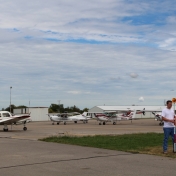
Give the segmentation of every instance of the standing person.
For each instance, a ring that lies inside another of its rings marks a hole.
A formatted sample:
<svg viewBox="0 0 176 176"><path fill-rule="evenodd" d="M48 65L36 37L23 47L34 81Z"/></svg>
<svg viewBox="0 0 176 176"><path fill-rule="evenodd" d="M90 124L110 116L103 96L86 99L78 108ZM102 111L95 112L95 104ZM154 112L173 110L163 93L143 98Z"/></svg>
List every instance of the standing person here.
<svg viewBox="0 0 176 176"><path fill-rule="evenodd" d="M172 108L172 101L170 100L168 100L166 104L167 104L167 107L162 110L162 119L164 122L163 130L164 132L163 149L163 153L167 154L168 142L169 136L173 137L172 138L173 144L174 142L174 125L175 127L174 123L175 121L174 117L175 119L175 114Z"/></svg>

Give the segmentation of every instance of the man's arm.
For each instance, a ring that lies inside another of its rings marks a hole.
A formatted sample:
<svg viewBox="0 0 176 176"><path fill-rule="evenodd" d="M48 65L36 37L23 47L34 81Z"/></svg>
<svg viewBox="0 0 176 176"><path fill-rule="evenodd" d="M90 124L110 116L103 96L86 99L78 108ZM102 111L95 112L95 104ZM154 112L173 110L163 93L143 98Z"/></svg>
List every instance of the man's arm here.
<svg viewBox="0 0 176 176"><path fill-rule="evenodd" d="M173 119L171 120L166 118L162 116L162 120L166 122L169 122L174 123L175 121L175 119Z"/></svg>

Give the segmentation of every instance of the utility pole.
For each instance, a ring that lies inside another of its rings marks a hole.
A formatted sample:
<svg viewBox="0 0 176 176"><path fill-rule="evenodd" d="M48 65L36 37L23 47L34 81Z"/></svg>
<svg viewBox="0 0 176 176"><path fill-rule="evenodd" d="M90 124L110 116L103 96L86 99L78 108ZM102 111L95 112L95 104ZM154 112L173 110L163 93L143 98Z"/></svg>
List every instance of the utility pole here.
<svg viewBox="0 0 176 176"><path fill-rule="evenodd" d="M10 114L11 112L11 93L12 85L10 88Z"/></svg>

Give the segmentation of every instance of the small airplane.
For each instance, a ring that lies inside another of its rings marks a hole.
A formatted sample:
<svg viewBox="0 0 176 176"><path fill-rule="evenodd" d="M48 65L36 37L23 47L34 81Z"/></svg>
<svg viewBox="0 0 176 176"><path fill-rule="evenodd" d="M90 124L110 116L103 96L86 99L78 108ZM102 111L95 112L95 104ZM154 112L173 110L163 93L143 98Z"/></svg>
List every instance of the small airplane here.
<svg viewBox="0 0 176 176"><path fill-rule="evenodd" d="M24 125L23 130L25 131L27 130L26 123L28 123L33 120L30 119L30 114L16 115L12 115L10 112L6 111L0 111L0 125L4 125L4 126L3 130L6 131L8 131L8 126L6 125L17 125L22 124Z"/></svg>
<svg viewBox="0 0 176 176"><path fill-rule="evenodd" d="M141 113L145 114L145 112L144 111L130 110L129 109L125 110L111 111L107 112L109 111L102 113L94 113L94 115L97 120L98 122L99 120L99 125L103 124L104 125L108 122L112 122L114 126L115 124L116 126L116 122L118 121L125 120L131 120L135 119L135 114L139 114Z"/></svg>
<svg viewBox="0 0 176 176"><path fill-rule="evenodd" d="M77 121L83 121L83 123L88 123L88 120L92 118L89 116L87 116L87 112L82 113L84 114L77 113L79 112L70 113L64 112L66 113L60 113L56 115L50 115L48 114L49 117L52 122L52 125L54 125L54 122L57 122L57 125L59 125L61 121L62 122L64 123L65 126L67 122L73 122L77 123Z"/></svg>
<svg viewBox="0 0 176 176"><path fill-rule="evenodd" d="M156 122L157 121L161 121L159 122L159 126L163 126L164 124L164 120L163 122L161 113L158 113L154 111L152 113L155 117Z"/></svg>

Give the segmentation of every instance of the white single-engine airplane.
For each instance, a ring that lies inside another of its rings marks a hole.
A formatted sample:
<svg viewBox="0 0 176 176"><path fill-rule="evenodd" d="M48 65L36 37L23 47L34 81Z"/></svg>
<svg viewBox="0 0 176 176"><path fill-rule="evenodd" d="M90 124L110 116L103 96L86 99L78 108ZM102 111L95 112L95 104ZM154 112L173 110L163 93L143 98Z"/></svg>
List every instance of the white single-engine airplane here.
<svg viewBox="0 0 176 176"><path fill-rule="evenodd" d="M10 112L6 111L0 111L0 125L4 125L3 131L4 130L5 131L8 131L8 126L6 125L15 125L22 124L24 125L23 130L25 131L27 130L26 123L29 123L31 121L30 116L30 114L16 115L12 115Z"/></svg>
<svg viewBox="0 0 176 176"><path fill-rule="evenodd" d="M114 126L115 124L116 126L116 122L118 121L125 120L130 120L135 119L135 114L144 113L143 111L129 110L119 110L117 111L111 111L107 112L109 111L102 113L94 113L94 115L97 120L98 122L99 120L99 125L103 124L104 125L108 122L112 122Z"/></svg>
<svg viewBox="0 0 176 176"><path fill-rule="evenodd" d="M87 123L90 118L91 120L91 117L89 116L87 116L87 112L85 112L82 114L75 112L73 113L63 113L55 115L50 115L48 114L49 117L52 122L52 125L54 125L54 122L57 122L57 125L59 125L61 121L62 122L64 123L65 126L67 122L73 122L77 123L77 121L83 121L83 123Z"/></svg>

